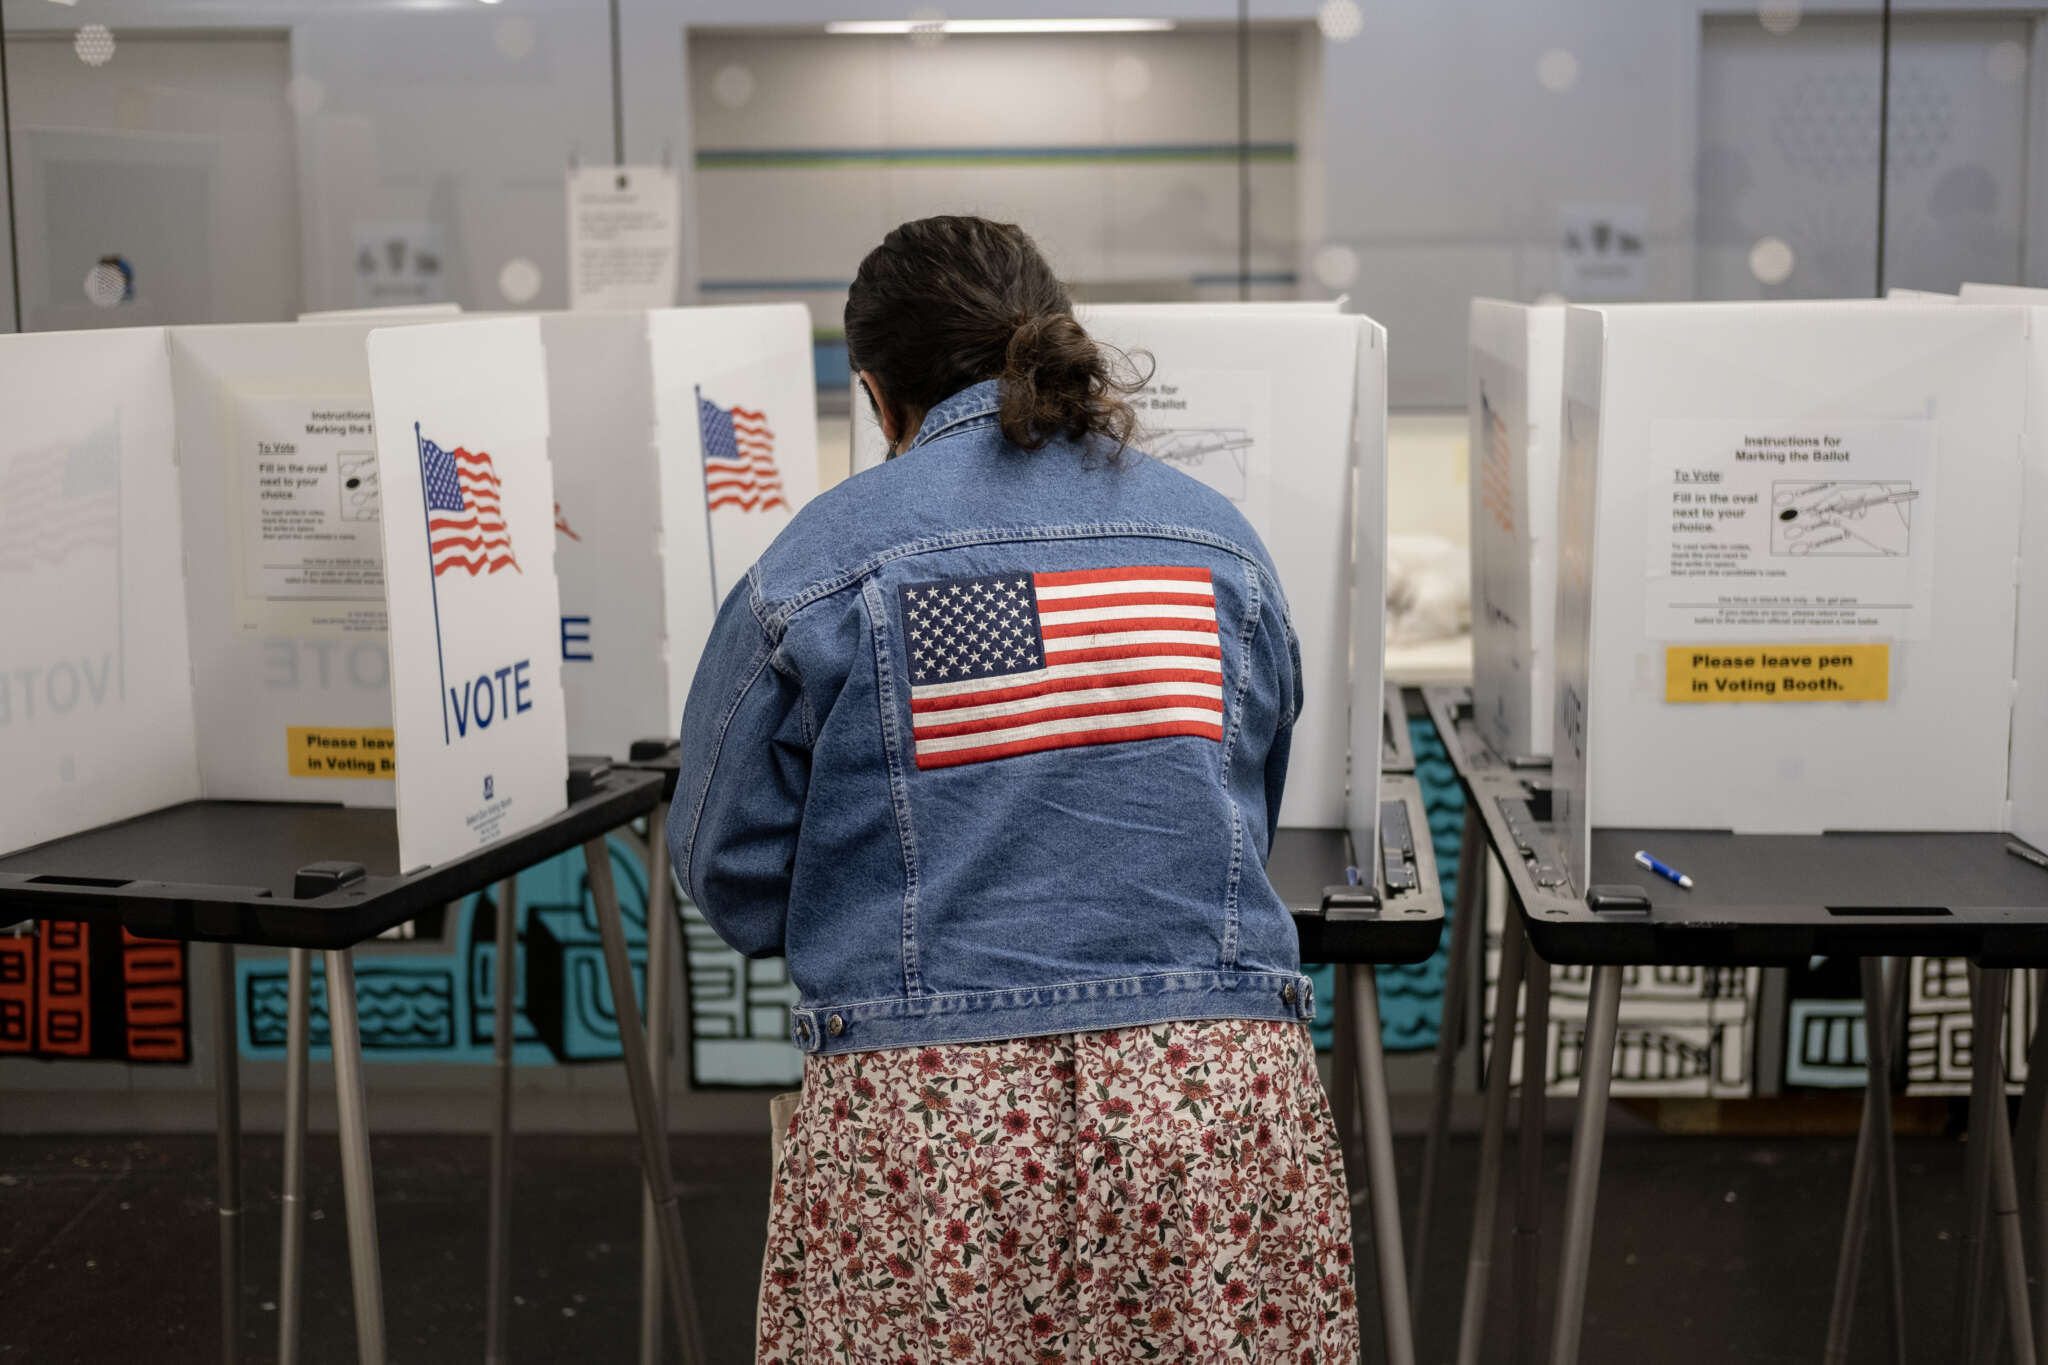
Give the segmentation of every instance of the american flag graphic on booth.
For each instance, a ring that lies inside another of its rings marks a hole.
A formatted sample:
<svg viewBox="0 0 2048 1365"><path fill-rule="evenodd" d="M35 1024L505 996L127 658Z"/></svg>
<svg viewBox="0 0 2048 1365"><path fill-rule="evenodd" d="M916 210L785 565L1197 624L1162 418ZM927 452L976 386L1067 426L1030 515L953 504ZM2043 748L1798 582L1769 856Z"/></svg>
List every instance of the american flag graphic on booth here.
<svg viewBox="0 0 2048 1365"><path fill-rule="evenodd" d="M117 427L109 423L75 447L47 447L13 456L0 479L0 571L29 571L39 562L61 565L74 550L117 546L120 533L120 453Z"/></svg>
<svg viewBox="0 0 2048 1365"><path fill-rule="evenodd" d="M433 575L437 578L449 569L462 569L473 577L480 573L495 573L506 567L519 571L500 503L500 484L489 453L472 454L459 446L451 452L422 436L419 440Z"/></svg>
<svg viewBox="0 0 2048 1365"><path fill-rule="evenodd" d="M909 665L914 758L920 770L949 767L1053 749L1183 736L1222 740L1224 717L1221 654L1211 573L1202 568L1145 566L1045 573L1022 572L909 584L898 590Z"/></svg>
<svg viewBox="0 0 2048 1365"><path fill-rule="evenodd" d="M763 413L738 406L726 409L703 397L701 391L697 394L703 442L706 495L709 508L735 507L748 512L789 507L774 456L774 436Z"/></svg>

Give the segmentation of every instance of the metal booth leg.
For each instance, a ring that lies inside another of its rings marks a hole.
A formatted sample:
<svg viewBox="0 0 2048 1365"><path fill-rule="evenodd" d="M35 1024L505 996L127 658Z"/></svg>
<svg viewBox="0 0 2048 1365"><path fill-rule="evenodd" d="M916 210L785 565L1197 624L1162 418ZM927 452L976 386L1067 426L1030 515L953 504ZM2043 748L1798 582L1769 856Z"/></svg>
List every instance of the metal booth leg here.
<svg viewBox="0 0 2048 1365"><path fill-rule="evenodd" d="M2006 1308L2005 1326L2013 1334L2013 1365L2035 1365L2036 1355L2011 1135L2001 1101L1992 1129L1993 1147L1992 1154L1996 1220L1998 1226ZM1996 1357L1999 1342L1996 1331L1986 1334L1980 1358L1988 1362Z"/></svg>
<svg viewBox="0 0 2048 1365"><path fill-rule="evenodd" d="M1882 1203L1881 1246L1890 1305L1894 1360L1903 1364L1907 1355L1905 1282L1892 1109L1890 1101L1896 1007L1904 1001L1912 958L1894 958L1883 966L1869 961L1863 966L1865 1000L1878 999L1882 1026L1866 1045L1873 1076L1879 1079L1882 1102L1873 1110L1877 1125L1877 1186Z"/></svg>
<svg viewBox="0 0 2048 1365"><path fill-rule="evenodd" d="M1619 966L1600 966L1593 973L1580 1075L1576 1123L1566 1199L1557 1308L1550 1365L1576 1365L1579 1357L1607 1105L1616 1040L1622 971Z"/></svg>
<svg viewBox="0 0 2048 1365"><path fill-rule="evenodd" d="M302 1331L303 1239L305 1216L304 1177L310 1055L310 995L311 949L291 949L288 954L288 1005L283 1156L279 1310L279 1365L297 1365Z"/></svg>
<svg viewBox="0 0 2048 1365"><path fill-rule="evenodd" d="M1985 1289L1985 1235L1991 1207L1991 1126L2005 1122L1999 1062L1999 1027L2005 1018L2005 969L1971 967L1970 972L1970 1141L1964 1153L1964 1229L1956 1306L1956 1339L1962 1361L1975 1361L1979 1311Z"/></svg>
<svg viewBox="0 0 2048 1365"><path fill-rule="evenodd" d="M1370 964L1356 964L1345 970L1352 976L1360 1092L1363 1109L1363 1137L1388 1364L1415 1365L1414 1342L1401 1241L1398 1187L1395 1173L1390 1112L1375 971Z"/></svg>
<svg viewBox="0 0 2048 1365"><path fill-rule="evenodd" d="M232 943L219 943L217 955L217 986L214 1017L215 1053L216 1129L221 1297L222 1360L228 1365L235 1365L240 1356L239 1305L241 1278L239 1223L241 1209L239 1073L238 1069L235 949Z"/></svg>
<svg viewBox="0 0 2048 1365"><path fill-rule="evenodd" d="M385 1340L381 1281L360 1039L351 953L344 949L325 952L330 1039L335 1073L341 1156L359 1360L362 1365L385 1365Z"/></svg>
<svg viewBox="0 0 2048 1365"><path fill-rule="evenodd" d="M1474 942L1483 943L1483 935L1475 933L1474 922L1484 901L1476 889L1484 884L1487 867L1484 826L1469 792L1465 804L1445 978L1432 1081L1432 1107L1410 1245L1409 1275L1411 1315L1421 1312L1428 1239L1442 1154L1446 1145L1467 987L1475 971L1468 959Z"/></svg>
<svg viewBox="0 0 2048 1365"><path fill-rule="evenodd" d="M673 1019L670 991L675 970L674 907L666 832L669 804L666 800L658 805L649 819L649 881L647 923L646 1009L648 1041L657 1128L666 1136ZM656 1365L662 1356L664 1295L661 1268L661 1249L653 1198L643 1190L640 1327L640 1365Z"/></svg>
<svg viewBox="0 0 2048 1365"><path fill-rule="evenodd" d="M583 849L615 1008L624 1063L642 1147L643 1176L654 1206L670 1300L685 1365L705 1365L706 1360L699 1327L665 1132L658 1124L646 1040L635 1007L636 999L606 840L601 836L584 844Z"/></svg>
<svg viewBox="0 0 2048 1365"><path fill-rule="evenodd" d="M1368 1196L1367 1182L1352 1175L1364 1172L1364 1157L1360 1146L1357 1039L1360 1033L1359 1003L1348 964L1333 964L1331 1073L1330 1100L1335 1117L1345 1170L1351 1179L1350 1201L1354 1210L1363 1206Z"/></svg>
<svg viewBox="0 0 2048 1365"><path fill-rule="evenodd" d="M1519 1365L1528 1365L1538 1359L1540 1332L1539 1256L1541 1241L1543 1141L1549 1023L1550 965L1529 946L1525 955L1526 1007L1524 1014L1520 1113L1518 1123L1519 1161L1512 1240L1511 1279L1515 1309L1515 1358ZM1511 908L1510 916L1518 925L1523 921L1519 901Z"/></svg>
<svg viewBox="0 0 2048 1365"><path fill-rule="evenodd" d="M1479 1167L1461 1315L1457 1355L1458 1365L1477 1365L1484 1328L1508 1105L1510 1064L1515 1038L1517 997L1522 983L1526 940L1518 920L1510 919L1504 928L1489 1061L1487 1069Z"/></svg>
<svg viewBox="0 0 2048 1365"><path fill-rule="evenodd" d="M1890 1350L1894 1362L1904 1359L1903 1287L1897 1231L1897 1207L1891 1126L1889 1038L1890 1007L1881 959L1867 957L1860 960L1866 1040L1866 1093L1854 1158L1823 1365L1842 1365L1846 1360L1853 1324L1873 1182L1879 1184L1885 1202L1884 1239L1893 1321ZM1903 969L1896 979L1903 982Z"/></svg>
<svg viewBox="0 0 2048 1365"><path fill-rule="evenodd" d="M2035 1020L2029 1051L2029 1070L2021 1112L2027 1114L2031 1105L2033 1124L2020 1129L2028 1139L2021 1150L2033 1160L2033 1192L2036 1233L2035 1254L2043 1266L2048 1266L2048 1113L2043 1112L2048 1106L2048 969L2036 969L2032 977ZM2035 1334L2037 1342L2048 1342L2048 1287L2044 1290L2036 1308Z"/></svg>
<svg viewBox="0 0 2048 1365"><path fill-rule="evenodd" d="M495 965L493 996L494 1124L491 1134L485 1323L485 1365L501 1365L508 1359L510 1251L509 1228L512 1204L509 1167L512 1129L517 947L517 875L503 879L496 894Z"/></svg>
<svg viewBox="0 0 2048 1365"><path fill-rule="evenodd" d="M1969 967L1972 1008L1972 1076L1965 1184L1965 1231L1961 1250L1954 1336L1961 1360L1975 1360L1985 1264L1985 1239L1992 1181L1990 1128L1993 1122L2003 1123L2002 1104L1998 1040L2007 981L2005 970Z"/></svg>

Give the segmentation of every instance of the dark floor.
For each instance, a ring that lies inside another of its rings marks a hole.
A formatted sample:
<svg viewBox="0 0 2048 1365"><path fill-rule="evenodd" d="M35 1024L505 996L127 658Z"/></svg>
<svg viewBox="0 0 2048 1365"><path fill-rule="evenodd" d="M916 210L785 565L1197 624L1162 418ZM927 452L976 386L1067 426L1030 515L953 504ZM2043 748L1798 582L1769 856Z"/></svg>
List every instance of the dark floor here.
<svg viewBox="0 0 2048 1365"><path fill-rule="evenodd" d="M1585 1336L1585 1361L1728 1362L1755 1365L1820 1359L1852 1147L1847 1140L1647 1137L1614 1137L1607 1147ZM202 1362L218 1360L213 1150L210 1137L0 1138L0 1362ZM517 1139L512 1354L517 1361L628 1361L635 1358L639 1248L637 1165L629 1137ZM480 1357L487 1145L480 1137L393 1137L373 1144L390 1358L401 1365ZM749 1361L754 1284L762 1242L768 1160L766 1139L678 1139L675 1150L688 1235L713 1362ZM1899 1151L1914 1361L1948 1360L1964 1145L1953 1140L1902 1139ZM310 1148L305 1359L311 1365L355 1359L337 1155L332 1137L315 1137ZM275 1359L278 1141L252 1138L246 1152L245 1362ZM1453 1146L1418 1331L1424 1365L1452 1359L1477 1143L1466 1137ZM1884 1359L1873 1264L1851 1360ZM1567 1144L1555 1137L1547 1148L1549 1253L1554 1254ZM1371 1257L1360 1255L1367 1361L1381 1359ZM1508 1309L1498 1294L1489 1360L1512 1360ZM1403 1191L1413 1196L1421 1143L1399 1144ZM1503 1236L1495 1285L1504 1290L1509 1262Z"/></svg>

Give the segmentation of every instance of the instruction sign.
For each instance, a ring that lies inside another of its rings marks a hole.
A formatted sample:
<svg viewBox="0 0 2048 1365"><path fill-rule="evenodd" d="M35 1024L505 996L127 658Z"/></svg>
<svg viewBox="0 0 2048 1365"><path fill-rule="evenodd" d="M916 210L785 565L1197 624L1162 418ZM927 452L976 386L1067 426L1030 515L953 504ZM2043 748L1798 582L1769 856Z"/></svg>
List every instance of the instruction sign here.
<svg viewBox="0 0 2048 1365"><path fill-rule="evenodd" d="M1888 701L1890 646L1882 644L1844 645L1770 645L1746 646L1669 646L1666 650L1666 702L1675 703L1862 701Z"/></svg>
<svg viewBox="0 0 2048 1365"><path fill-rule="evenodd" d="M681 207L679 176L673 170L659 166L610 166L572 168L567 181L570 307L575 310L659 308L672 307L676 299Z"/></svg>
<svg viewBox="0 0 2048 1365"><path fill-rule="evenodd" d="M287 747L289 774L296 777L391 780L395 774L395 741L392 727L340 727L288 726Z"/></svg>
<svg viewBox="0 0 2048 1365"><path fill-rule="evenodd" d="M237 406L237 436L243 469L234 524L239 542L240 573L237 619L239 629L275 635L339 634L385 630L383 563L376 449L368 394L308 397L240 396Z"/></svg>
<svg viewBox="0 0 2048 1365"><path fill-rule="evenodd" d="M1921 638L1927 634L1933 563L1933 435L1926 420L1762 422L1662 421L1653 429L1648 494L1646 629L1652 638L1726 640Z"/></svg>
<svg viewBox="0 0 2048 1365"><path fill-rule="evenodd" d="M1141 424L1135 443L1150 456L1197 479L1230 500L1262 536L1268 533L1271 496L1272 378L1265 370L1227 369L1177 369L1161 364L1131 401Z"/></svg>

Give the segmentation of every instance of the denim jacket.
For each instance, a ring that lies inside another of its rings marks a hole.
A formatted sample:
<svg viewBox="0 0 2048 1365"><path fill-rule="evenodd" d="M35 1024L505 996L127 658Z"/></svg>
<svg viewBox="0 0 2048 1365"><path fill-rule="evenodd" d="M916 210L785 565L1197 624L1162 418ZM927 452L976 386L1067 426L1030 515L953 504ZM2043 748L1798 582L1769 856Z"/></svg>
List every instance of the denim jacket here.
<svg viewBox="0 0 2048 1365"><path fill-rule="evenodd" d="M992 381L965 389L932 409L907 453L832 489L805 506L723 604L687 701L669 839L681 881L719 936L748 957L783 953L800 995L791 1032L801 1050L826 1053L1022 1037L1204 1018L1309 1020L1314 1008L1290 916L1265 874L1301 692L1299 652L1274 568L1256 534L1228 501L1190 477L1132 451L1116 459L1067 441L1024 453L1001 436Z"/></svg>

